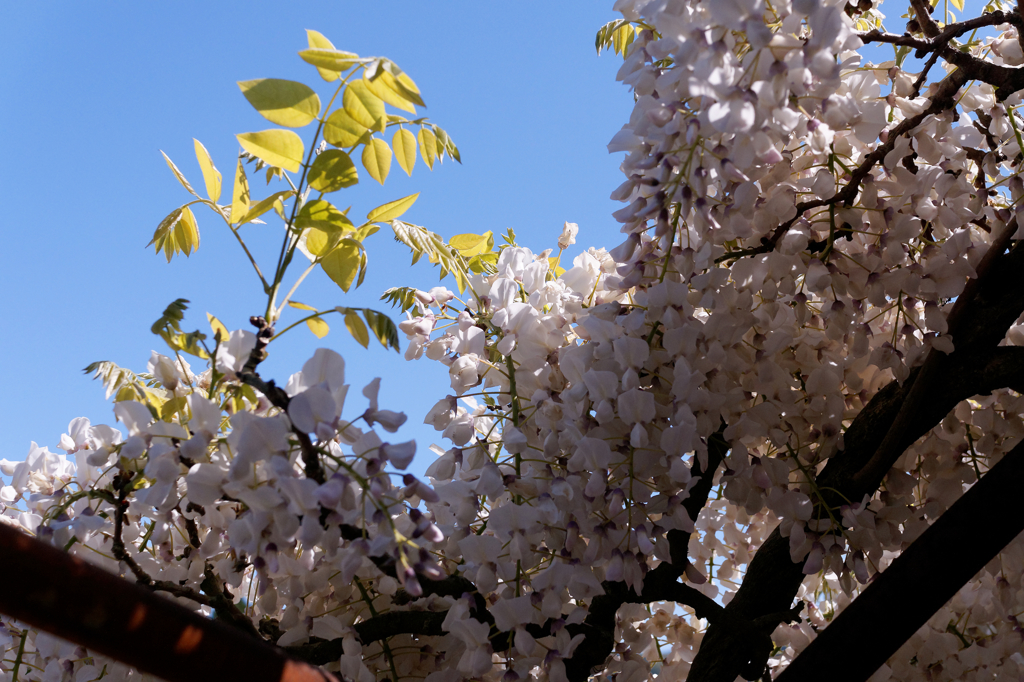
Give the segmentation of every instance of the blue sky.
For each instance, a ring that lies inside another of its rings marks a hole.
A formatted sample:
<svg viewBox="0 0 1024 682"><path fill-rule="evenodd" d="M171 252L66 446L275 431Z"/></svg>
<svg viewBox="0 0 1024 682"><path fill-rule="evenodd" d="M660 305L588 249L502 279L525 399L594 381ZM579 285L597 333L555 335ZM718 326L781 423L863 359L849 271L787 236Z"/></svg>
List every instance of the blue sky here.
<svg viewBox="0 0 1024 682"><path fill-rule="evenodd" d="M497 3L387 1L389 2L19 3L8 5L0 32L0 177L9 201L0 260L5 328L0 340L6 390L0 391L1 458L23 459L32 440L54 449L70 418L87 416L95 423L114 423L100 384L81 373L88 363L104 359L143 372L151 350L163 347L148 327L176 297L192 301L184 327L206 329L205 312L213 313L234 330L266 306L261 287L224 225L209 212L196 212L203 243L197 253L170 263L145 247L161 218L188 199L159 155L164 150L198 189L202 184L191 138L202 141L225 177L226 197L238 148L234 134L271 128L244 100L235 81L267 77L295 79L326 93L323 81L295 53L306 46L305 28L317 29L342 49L391 58L416 81L428 106L425 114L446 129L462 150L462 166L448 161L429 172L420 161L410 179L395 166L383 189L363 174L361 183L335 202L351 202L357 216L388 200L421 191L419 202L403 218L449 237L458 233L515 230L522 244L538 251L554 246L564 220L580 223L581 230L570 257L589 245L613 247L620 242L608 194L620 183L619 160L604 147L629 116L633 97L614 77L622 59L612 54L596 55L593 44L596 28L616 17L609 2L578 1ZM319 345L335 349L346 358L351 392L346 414L356 415L366 407L358 389L377 375L382 377L381 405L410 414L400 439L416 438L426 464L431 458L425 448L440 435L419 423L427 409L450 391L444 367L426 360L410 363L378 347L364 350L349 338L339 319L328 319L333 331L320 342L302 327L283 337L261 371L283 383ZM408 252L383 231L367 241L371 267L363 288L346 296L320 272L308 280L295 298L320 308L343 305L385 308L378 295L389 286L434 286L438 275L425 263L410 268ZM245 228L259 259L271 260L279 244L279 222ZM262 182L252 182L254 199L267 193Z"/></svg>

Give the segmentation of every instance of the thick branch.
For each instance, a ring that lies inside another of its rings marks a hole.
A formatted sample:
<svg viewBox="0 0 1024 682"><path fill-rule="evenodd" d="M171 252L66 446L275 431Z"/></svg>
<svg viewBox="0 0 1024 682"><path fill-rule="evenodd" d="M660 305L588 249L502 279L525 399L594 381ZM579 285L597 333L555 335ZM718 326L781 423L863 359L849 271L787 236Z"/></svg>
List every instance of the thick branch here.
<svg viewBox="0 0 1024 682"><path fill-rule="evenodd" d="M868 679L879 667L967 582L1024 530L1024 519L1019 502L1020 481L1024 479L1024 447L1024 443L1016 446L916 540L847 607L795 660L776 682L800 682L820 679L823 670L829 670L828 677L831 682L861 682ZM840 657L845 661L842 666L831 665ZM979 519L983 519L984 531L979 533ZM843 655L855 650L856 656Z"/></svg>
<svg viewBox="0 0 1024 682"><path fill-rule="evenodd" d="M0 583L19 586L15 589L0 590L0 611L27 624L171 682L222 682L226 680L246 680L250 682L338 682L333 675L285 657L280 651L263 642L185 608L6 525L0 523Z"/></svg>
<svg viewBox="0 0 1024 682"><path fill-rule="evenodd" d="M953 339L957 350L950 356L936 356L937 367L926 391L919 391L914 405L903 407L922 371L914 370L902 386L894 381L881 390L856 418L844 435L845 449L833 456L815 482L818 490L826 491L819 503L837 507L846 500L858 500L874 492L893 463L914 441L935 426L961 399L1024 383L1024 348L995 347L1024 309L1024 248L1019 244L1006 255L997 241L990 266L985 268L974 287L961 296L963 312L953 317L958 330ZM801 564L791 562L788 540L776 528L752 559L742 585L726 609L744 619L754 619L789 607L804 577ZM712 682L733 682L741 667L732 654L737 644L735 634L712 624L691 669L691 679ZM890 439L885 457L863 472L886 438ZM910 414L898 432L888 435L902 407Z"/></svg>

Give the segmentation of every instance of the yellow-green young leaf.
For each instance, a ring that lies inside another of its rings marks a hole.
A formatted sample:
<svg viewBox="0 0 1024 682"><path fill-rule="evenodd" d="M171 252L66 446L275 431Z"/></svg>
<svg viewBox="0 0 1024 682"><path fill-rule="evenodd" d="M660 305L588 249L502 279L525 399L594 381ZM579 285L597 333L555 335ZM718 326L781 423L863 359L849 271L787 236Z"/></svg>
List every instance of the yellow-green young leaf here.
<svg viewBox="0 0 1024 682"><path fill-rule="evenodd" d="M458 250L463 256L468 258L488 251L488 243L493 244L493 236L491 230L482 235L478 235L469 233L453 236L449 241L449 245Z"/></svg>
<svg viewBox="0 0 1024 682"><path fill-rule="evenodd" d="M216 168L207 150L198 140L194 138L195 153L202 172L208 196L211 201L216 203L220 197L222 185L222 175Z"/></svg>
<svg viewBox="0 0 1024 682"><path fill-rule="evenodd" d="M315 317L306 320L306 324L314 335L318 338L324 338L329 332L329 325L320 318Z"/></svg>
<svg viewBox="0 0 1024 682"><path fill-rule="evenodd" d="M341 240L343 233L336 230L323 230L316 228L310 228L305 234L306 240L305 242L307 251L314 257L320 257L330 252Z"/></svg>
<svg viewBox="0 0 1024 682"><path fill-rule="evenodd" d="M174 232L177 251L184 252L186 256L190 256L192 251L198 249L199 243L199 235L195 218L188 206L182 208L182 214Z"/></svg>
<svg viewBox="0 0 1024 682"><path fill-rule="evenodd" d="M373 138L365 144L362 156L362 163L371 177L383 185L389 173L390 169L392 152L390 148L384 140L377 138Z"/></svg>
<svg viewBox="0 0 1024 682"><path fill-rule="evenodd" d="M298 229L315 228L328 232L346 231L352 228L353 224L344 213L325 200L317 199L305 203L296 218L295 225Z"/></svg>
<svg viewBox="0 0 1024 682"><path fill-rule="evenodd" d="M415 165L417 152L417 142L414 134L407 129L401 128L394 135L392 141L395 156L401 168L410 176Z"/></svg>
<svg viewBox="0 0 1024 682"><path fill-rule="evenodd" d="M548 257L549 267L556 277L560 276L567 271L559 265L559 257Z"/></svg>
<svg viewBox="0 0 1024 682"><path fill-rule="evenodd" d="M308 63L320 68L339 72L347 70L360 61L360 58L354 53L332 49L316 47L301 51L298 53L301 58Z"/></svg>
<svg viewBox="0 0 1024 682"><path fill-rule="evenodd" d="M381 100L405 111L415 114L415 101L411 101L405 94L412 94L400 85L393 75L385 71L380 71L379 75L371 80L364 71L364 80L368 89ZM418 99L418 95L413 95Z"/></svg>
<svg viewBox="0 0 1024 682"><path fill-rule="evenodd" d="M964 0L951 0L951 2L959 11L963 11L964 9L965 3L964 5Z"/></svg>
<svg viewBox="0 0 1024 682"><path fill-rule="evenodd" d="M175 414L184 408L186 404L186 398L183 396L177 396L170 399L162 405L160 407L160 417L162 421L170 422Z"/></svg>
<svg viewBox="0 0 1024 682"><path fill-rule="evenodd" d="M322 48L331 50L335 49L331 41L317 31L307 29L307 35L308 43L310 48ZM331 82L340 78L340 71L317 67L319 74L326 81Z"/></svg>
<svg viewBox="0 0 1024 682"><path fill-rule="evenodd" d="M361 344L364 348L368 348L369 340L369 336L367 328L362 320L354 310L351 310L345 314L345 324L348 330L355 340Z"/></svg>
<svg viewBox="0 0 1024 682"><path fill-rule="evenodd" d="M355 121L367 128L373 128L383 124L379 122L385 117L385 103L368 89L364 80L359 80L351 83L346 87L343 97L343 107Z"/></svg>
<svg viewBox="0 0 1024 682"><path fill-rule="evenodd" d="M324 138L328 143L340 148L351 147L357 144L367 134L368 128L357 121L344 109L338 109L329 116L324 127Z"/></svg>
<svg viewBox="0 0 1024 682"><path fill-rule="evenodd" d="M370 222L391 220L399 217L403 214L414 204L420 193L416 193L391 202L389 202L374 209L367 215L367 220Z"/></svg>
<svg viewBox="0 0 1024 682"><path fill-rule="evenodd" d="M316 312L316 308L313 307L306 304L301 303L297 301L288 301L288 305L293 308L312 312Z"/></svg>
<svg viewBox="0 0 1024 682"><path fill-rule="evenodd" d="M434 162L438 154L436 144L436 137L430 129L422 127L418 133L419 150L422 157L428 168L432 169Z"/></svg>
<svg viewBox="0 0 1024 682"><path fill-rule="evenodd" d="M183 174L180 171L165 153L161 151L161 153L167 164L181 185L191 194L199 199L199 196L190 185Z"/></svg>
<svg viewBox="0 0 1024 682"><path fill-rule="evenodd" d="M146 246L154 245L157 254L163 249L165 241L167 241L168 237L172 232L178 221L183 210L179 207L166 216L160 223L156 229L150 243Z"/></svg>
<svg viewBox="0 0 1024 682"><path fill-rule="evenodd" d="M250 194L249 187L243 164L239 158L237 166L233 191L232 195L231 216L232 225L238 223L245 217L249 209L250 201Z"/></svg>
<svg viewBox="0 0 1024 682"><path fill-rule="evenodd" d="M215 341L219 343L223 343L227 341L229 337L229 332L223 323L220 322L218 318L207 312L208 321L214 334Z"/></svg>
<svg viewBox="0 0 1024 682"><path fill-rule="evenodd" d="M292 172L298 172L302 163L304 154L304 145L300 137L294 131L279 129L269 129L263 131L236 135L243 149L273 166L277 166Z"/></svg>
<svg viewBox="0 0 1024 682"><path fill-rule="evenodd" d="M238 82L238 86L248 101L263 117L276 124L294 128L302 127L315 120L319 113L321 105L318 95L310 88L299 82L281 79L258 79Z"/></svg>
<svg viewBox="0 0 1024 682"><path fill-rule="evenodd" d="M311 166L308 177L309 185L318 191L326 193L334 191L357 184L358 180L358 174L353 162L346 152L336 149L327 149L318 155Z"/></svg>
<svg viewBox="0 0 1024 682"><path fill-rule="evenodd" d="M293 195L295 191L289 190L284 190L275 193L261 200L251 207L242 219L238 223L239 225L247 223L255 220L274 207L276 202Z"/></svg>
<svg viewBox="0 0 1024 682"><path fill-rule="evenodd" d="M346 293L351 287L357 276L360 265L360 250L354 246L350 246L346 244L335 249L322 258L320 264L325 273Z"/></svg>

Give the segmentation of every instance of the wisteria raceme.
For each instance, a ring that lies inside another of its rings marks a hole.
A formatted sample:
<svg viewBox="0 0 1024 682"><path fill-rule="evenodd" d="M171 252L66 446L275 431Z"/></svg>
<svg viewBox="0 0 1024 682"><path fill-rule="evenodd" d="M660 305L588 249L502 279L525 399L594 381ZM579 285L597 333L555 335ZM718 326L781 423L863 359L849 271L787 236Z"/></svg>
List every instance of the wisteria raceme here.
<svg viewBox="0 0 1024 682"><path fill-rule="evenodd" d="M24 463L3 462L3 520L208 613L230 611L236 624L350 680L584 680L593 673L623 681L756 679L779 674L937 519L1024 438L1024 281L1018 203L1021 197L1021 16L996 0L965 22L913 0L905 33L885 30L907 6L816 2L617 0L623 21L604 27L597 39L625 55L618 76L637 98L631 118L608 146L625 154L623 184L612 192L624 241L610 250L591 248L562 265L564 253L584 231L567 222L551 248L537 254L508 236L462 235L431 256L459 285L401 292L407 360L441 361L451 377L424 420L449 443L426 468L426 481L407 472L416 444L389 440L406 419L377 405L377 380L362 390L369 406L354 420L341 416L350 404L341 356L323 348L281 389L254 376L263 330L225 335L212 368L195 375L183 360L154 354L140 389L188 407L163 420L138 398L114 404L126 432L76 419L60 442L64 456L33 446ZM871 680L1024 679L1024 543L1018 537L966 584L879 668ZM44 680L132 679L138 673L6 620L4 671L16 655ZM208 596L208 573L223 585L223 596ZM950 537L948 563L957 561L957 539ZM399 239L415 227L393 221ZM210 400L218 384L227 402Z"/></svg>

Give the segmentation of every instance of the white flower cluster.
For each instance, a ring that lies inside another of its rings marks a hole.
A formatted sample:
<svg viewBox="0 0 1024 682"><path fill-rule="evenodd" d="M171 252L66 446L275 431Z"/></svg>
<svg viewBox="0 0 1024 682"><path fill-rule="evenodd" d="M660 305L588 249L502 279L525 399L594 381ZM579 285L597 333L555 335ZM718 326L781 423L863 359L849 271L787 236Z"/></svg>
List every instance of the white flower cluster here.
<svg viewBox="0 0 1024 682"><path fill-rule="evenodd" d="M171 593L184 604L208 613L218 606L204 583L212 573L250 623L272 625L268 633L281 647L306 642L310 637L355 639L352 624L401 587L410 595L422 594L417 576L442 577L428 549L443 538L435 525L414 507L423 499L437 499L431 488L409 473L399 474L413 460L415 442L385 442L373 426L394 434L406 416L378 407L378 379L362 390L370 406L353 421L341 418L348 390L343 359L334 351L321 349L286 383L287 410L275 408L266 396L228 381L229 397L210 393L211 371L195 376L184 361L153 354L148 376L151 396L163 400L183 399L182 409L166 419L155 418L151 403L123 399L113 407L128 434L83 418L73 420L59 445L67 454L55 454L33 444L25 462L0 461L0 469L11 481L0 489L3 511L0 521L17 526L102 567L154 584L180 586ZM138 672L4 619L0 637L6 653L3 668L9 675L24 633L21 677L50 681L137 679ZM237 375L256 342L252 333L238 331L219 349L217 369L223 377ZM352 679L370 675L358 654L342 657L342 669ZM308 475L306 446L323 462L319 481ZM120 538L114 529L121 499L125 500Z"/></svg>
<svg viewBox="0 0 1024 682"><path fill-rule="evenodd" d="M798 595L810 616L801 624L779 626L772 667L779 670L879 572L1024 435L1021 396L1007 389L965 402L900 457L880 492L824 509L814 476L844 444L844 431L883 385L906 378L931 352L954 352L946 317L995 237L1013 226L1016 202L1024 193L1013 159L1021 151L1008 110L989 85L974 83L957 95L959 107L928 116L898 138L887 133L927 109L939 86L917 93L913 76L893 63L866 64L856 50L863 45L842 3L740 1L620 0L615 7L640 27L619 74L638 98L633 115L608 149L628 152L622 167L627 179L611 196L627 204L615 214L627 239L611 252L590 250L559 278L548 269L548 255L510 246L501 251L495 271L472 279L464 302L445 289L421 294L417 314L403 325L411 344L408 357L426 356L448 365L454 394L439 401L426 420L456 444L427 469L441 500L429 505L447 539L444 557L510 616L498 626L517 628L510 668L520 678L545 672L560 679L559 663L572 649L530 636L528 629L559 618L570 624L583 621L602 581L623 581L639 593L648 570L670 559L669 531L693 533L686 576L708 595L728 604L755 552L776 524L808 576ZM1019 540L912 639L874 679L983 679L1024 673L1018 618L1024 608ZM665 605L655 612L623 605L608 674L685 678L707 623ZM693 519L682 507L719 428L729 448L710 503ZM1019 50L1012 28L971 48L975 54ZM467 675L485 675L490 666L482 655L458 668ZM873 8L860 16L861 25L880 26L882 12ZM1021 326L1014 326L1005 343L1021 344Z"/></svg>

